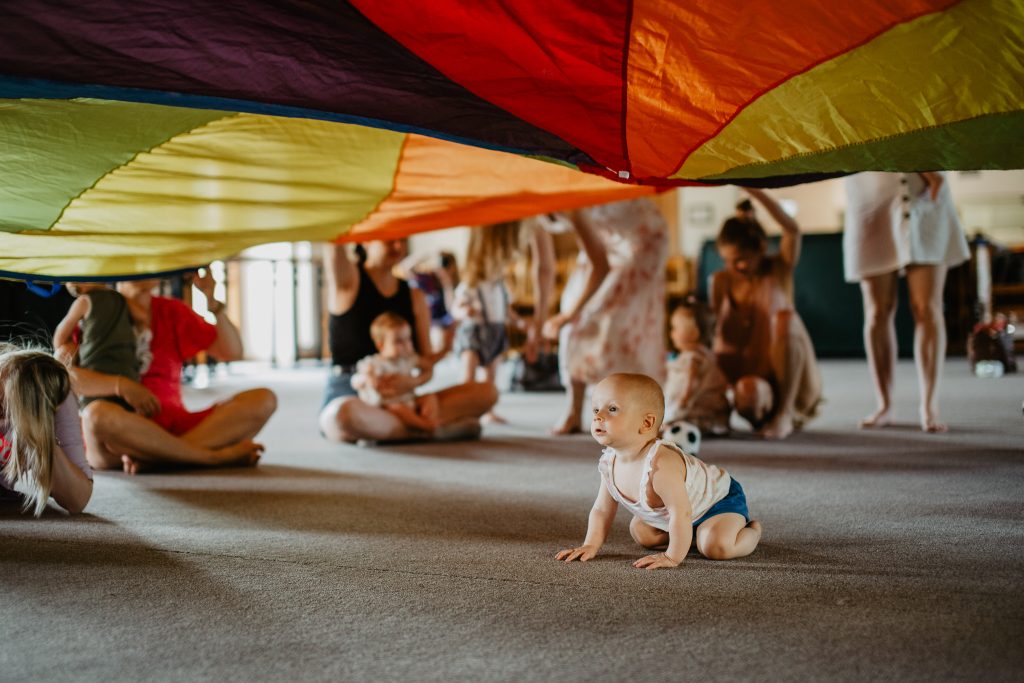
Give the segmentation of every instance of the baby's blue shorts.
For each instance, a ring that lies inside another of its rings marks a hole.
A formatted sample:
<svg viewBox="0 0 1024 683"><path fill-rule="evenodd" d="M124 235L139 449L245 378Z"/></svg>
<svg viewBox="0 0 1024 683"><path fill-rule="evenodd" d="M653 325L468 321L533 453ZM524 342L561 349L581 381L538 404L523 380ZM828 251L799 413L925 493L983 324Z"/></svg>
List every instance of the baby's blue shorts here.
<svg viewBox="0 0 1024 683"><path fill-rule="evenodd" d="M736 479L732 478L727 495L721 500L716 503L702 516L697 520L693 522L693 527L695 528L705 521L714 516L725 513L736 513L742 515L745 520L749 521L749 513L744 492L742 487Z"/></svg>

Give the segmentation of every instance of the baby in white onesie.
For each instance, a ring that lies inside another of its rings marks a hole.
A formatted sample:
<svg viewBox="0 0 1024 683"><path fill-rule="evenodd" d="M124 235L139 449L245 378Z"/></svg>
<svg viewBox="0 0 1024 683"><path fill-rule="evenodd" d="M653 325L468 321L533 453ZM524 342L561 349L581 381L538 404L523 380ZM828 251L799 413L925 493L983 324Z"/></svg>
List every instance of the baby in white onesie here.
<svg viewBox="0 0 1024 683"><path fill-rule="evenodd" d="M370 327L370 333L378 352L359 361L352 379L352 386L358 393L359 398L368 405L379 406L396 415L407 427L432 433L438 425L438 403L436 395L417 396L411 391L395 395L382 395L381 385L388 382L391 377L408 377L415 376L424 370L424 361L415 353L410 325L400 316L390 312L385 312L376 317Z"/></svg>

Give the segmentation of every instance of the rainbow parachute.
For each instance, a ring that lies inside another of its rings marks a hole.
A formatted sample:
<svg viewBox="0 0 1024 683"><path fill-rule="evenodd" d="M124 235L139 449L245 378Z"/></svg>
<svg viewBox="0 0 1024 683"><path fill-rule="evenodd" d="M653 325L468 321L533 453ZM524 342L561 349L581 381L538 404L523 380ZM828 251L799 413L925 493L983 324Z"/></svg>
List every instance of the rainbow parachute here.
<svg viewBox="0 0 1024 683"><path fill-rule="evenodd" d="M847 6L803 0L724 0L680 3L663 0L523 0L513 3L236 0L214 3L191 0L18 0L0 11L0 272L37 276L115 276L183 268L267 241L403 235L423 229L492 221L652 192L649 186L732 182L783 185L861 170L1024 168L1024 0L867 0Z"/></svg>

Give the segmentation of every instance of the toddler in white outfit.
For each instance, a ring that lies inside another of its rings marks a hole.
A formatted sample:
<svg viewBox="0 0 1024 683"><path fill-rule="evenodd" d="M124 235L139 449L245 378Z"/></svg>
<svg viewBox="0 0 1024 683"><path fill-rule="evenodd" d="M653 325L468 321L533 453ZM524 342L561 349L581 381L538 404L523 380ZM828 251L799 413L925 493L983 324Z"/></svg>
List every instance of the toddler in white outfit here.
<svg viewBox="0 0 1024 683"><path fill-rule="evenodd" d="M415 353L410 325L400 316L391 312L385 312L376 317L370 327L370 334L379 352L358 361L351 385L358 393L359 398L369 405L379 406L393 413L409 428L431 433L438 427L438 403L436 395L417 396L412 392L389 396L386 387L391 376L414 376L425 370L426 362Z"/></svg>
<svg viewBox="0 0 1024 683"><path fill-rule="evenodd" d="M658 438L664 411L664 396L658 383L647 375L619 373L608 376L597 385L592 396L592 436L605 448L599 466L603 481L590 514L586 537L582 546L560 551L555 558L567 562L574 560L586 561L596 556L610 530L620 503L634 516L630 525L631 535L641 546L664 551L642 557L633 563L634 568L677 567L685 558L695 537L698 550L708 559L723 560L747 556L757 547L762 531L760 523L749 519L744 493L738 482L722 469L707 464Z"/></svg>

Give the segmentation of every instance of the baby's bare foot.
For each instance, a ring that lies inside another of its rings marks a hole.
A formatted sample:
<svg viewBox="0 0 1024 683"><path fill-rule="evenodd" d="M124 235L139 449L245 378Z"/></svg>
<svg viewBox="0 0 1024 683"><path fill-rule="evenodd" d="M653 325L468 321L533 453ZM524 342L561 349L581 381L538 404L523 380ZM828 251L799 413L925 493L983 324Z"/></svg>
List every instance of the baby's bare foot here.
<svg viewBox="0 0 1024 683"><path fill-rule="evenodd" d="M508 420L505 418L492 411L486 413L481 417L481 421L486 423L497 424L508 424Z"/></svg>
<svg viewBox="0 0 1024 683"><path fill-rule="evenodd" d="M921 418L921 430L927 433L946 433L948 430L948 426L940 421L939 422L938 416L926 411L922 411Z"/></svg>
<svg viewBox="0 0 1024 683"><path fill-rule="evenodd" d="M891 420L890 409L887 407L877 409L874 413L867 416L860 421L858 425L861 429L880 428L891 425Z"/></svg>

